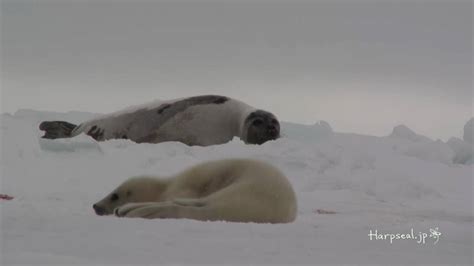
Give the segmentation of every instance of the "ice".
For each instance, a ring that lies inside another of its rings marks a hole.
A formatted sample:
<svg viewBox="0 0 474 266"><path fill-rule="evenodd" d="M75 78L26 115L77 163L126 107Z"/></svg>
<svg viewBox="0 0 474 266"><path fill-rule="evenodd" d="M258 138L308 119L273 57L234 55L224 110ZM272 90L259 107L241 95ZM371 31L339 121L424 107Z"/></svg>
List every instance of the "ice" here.
<svg viewBox="0 0 474 266"><path fill-rule="evenodd" d="M281 122L283 138L260 145L245 145L238 137L225 144L206 147L190 147L178 142L155 144L137 144L127 140L113 140L99 143L84 135L69 139L48 140L40 138L39 123L44 120L62 120L78 123L97 115L79 112L58 113L29 110L21 110L12 115L6 114L1 115L2 156L0 161L2 173L0 193L15 196L11 201L0 200L1 216L1 264L48 265L91 265L118 264L122 265L217 264L235 265L248 264L435 264L460 264L471 265L473 257L472 160L472 143L454 137L446 143L429 139L414 132L405 126L397 126L390 136L380 137L334 132L326 121L310 125ZM277 225L218 222L204 222L189 220L148 220L95 216L92 205L128 177L143 174L167 176L203 161L235 157L254 158L270 162L282 170L288 177L296 192L298 200L298 217L294 223ZM408 239L396 241L368 240L369 229L389 233L427 232L437 227L442 234L436 246L430 238L424 245Z"/></svg>
<svg viewBox="0 0 474 266"><path fill-rule="evenodd" d="M404 125L397 125L393 130L390 136L392 138L409 140L413 142L425 142L430 141L430 139L424 136L419 135L417 134L412 130L406 126Z"/></svg>
<svg viewBox="0 0 474 266"><path fill-rule="evenodd" d="M453 159L453 162L457 164L472 164L473 162L473 148L472 143L466 142L458 138L452 137L447 143L452 149L455 153L455 155Z"/></svg>

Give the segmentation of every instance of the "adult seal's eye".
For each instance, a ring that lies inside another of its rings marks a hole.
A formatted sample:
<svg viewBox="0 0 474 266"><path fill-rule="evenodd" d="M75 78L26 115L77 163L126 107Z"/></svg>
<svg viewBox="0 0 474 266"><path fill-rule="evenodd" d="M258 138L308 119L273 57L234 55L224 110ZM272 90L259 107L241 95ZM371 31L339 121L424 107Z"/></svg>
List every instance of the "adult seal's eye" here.
<svg viewBox="0 0 474 266"><path fill-rule="evenodd" d="M259 126L263 124L263 121L261 119L257 119L255 120L251 123L255 126Z"/></svg>
<svg viewBox="0 0 474 266"><path fill-rule="evenodd" d="M112 195L110 199L111 201L115 201L119 199L118 195L115 193L113 194Z"/></svg>

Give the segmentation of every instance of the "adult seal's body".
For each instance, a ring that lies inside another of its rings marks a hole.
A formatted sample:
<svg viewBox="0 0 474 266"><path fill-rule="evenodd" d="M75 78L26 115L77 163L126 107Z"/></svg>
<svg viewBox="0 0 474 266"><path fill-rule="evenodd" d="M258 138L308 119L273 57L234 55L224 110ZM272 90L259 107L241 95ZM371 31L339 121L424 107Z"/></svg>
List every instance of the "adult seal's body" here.
<svg viewBox="0 0 474 266"><path fill-rule="evenodd" d="M114 214L120 217L133 217L154 219L159 218L183 218L207 221L219 221L269 223L288 223L294 221L297 213L297 201L293 188L284 174L270 164L254 160L242 159L229 159L203 163L190 168L182 172L167 178L145 176L132 178L127 180L101 200L92 206L97 215L109 215Z"/></svg>
<svg viewBox="0 0 474 266"><path fill-rule="evenodd" d="M45 121L40 124L40 130L46 131L43 138L53 139L75 137L83 132L98 141L113 139L129 139L138 143L158 143L168 141L178 141L190 145L204 146L228 142L235 136L241 138L244 142L252 144L261 144L269 140L277 139L280 135L280 126L276 117L270 113L250 106L240 101L223 96L213 95L205 95L166 101L156 101L145 105L132 107L91 120L77 125L62 121Z"/></svg>

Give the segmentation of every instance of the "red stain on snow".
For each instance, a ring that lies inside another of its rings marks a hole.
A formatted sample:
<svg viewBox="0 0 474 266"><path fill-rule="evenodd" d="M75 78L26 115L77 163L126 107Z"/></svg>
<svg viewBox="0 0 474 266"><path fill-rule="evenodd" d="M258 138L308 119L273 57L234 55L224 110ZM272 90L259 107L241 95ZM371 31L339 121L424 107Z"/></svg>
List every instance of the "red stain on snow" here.
<svg viewBox="0 0 474 266"><path fill-rule="evenodd" d="M12 200L14 197L4 194L0 194L0 200Z"/></svg>
<svg viewBox="0 0 474 266"><path fill-rule="evenodd" d="M327 210L319 209L315 209L313 212L317 214L335 214L338 212Z"/></svg>

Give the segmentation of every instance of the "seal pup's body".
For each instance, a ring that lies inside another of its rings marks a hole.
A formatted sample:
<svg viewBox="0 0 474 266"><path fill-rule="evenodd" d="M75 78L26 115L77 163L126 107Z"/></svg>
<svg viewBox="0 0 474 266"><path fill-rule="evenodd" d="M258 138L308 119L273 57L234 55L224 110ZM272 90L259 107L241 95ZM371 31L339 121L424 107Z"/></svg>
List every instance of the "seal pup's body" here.
<svg viewBox="0 0 474 266"><path fill-rule="evenodd" d="M206 221L218 221L269 223L285 223L292 222L296 216L297 206L295 194L289 181L279 170L267 163L246 159L230 159L203 163L182 172L166 179L162 179L155 177L138 177L129 179L100 201L93 206L98 215L114 214L121 217L162 218L185 218Z"/></svg>

